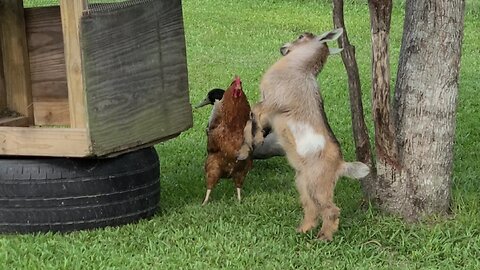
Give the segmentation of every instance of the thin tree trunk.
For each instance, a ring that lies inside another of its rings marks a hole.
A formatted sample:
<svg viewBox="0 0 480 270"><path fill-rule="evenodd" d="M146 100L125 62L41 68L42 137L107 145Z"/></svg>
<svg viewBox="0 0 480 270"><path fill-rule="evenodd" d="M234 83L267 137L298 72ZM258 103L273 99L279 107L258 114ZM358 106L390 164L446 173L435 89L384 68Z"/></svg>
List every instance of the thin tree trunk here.
<svg viewBox="0 0 480 270"><path fill-rule="evenodd" d="M353 135L356 149L356 156L357 160L363 162L372 166L373 163L369 138L364 118L363 104L361 99L362 95L358 67L355 56L355 47L350 44L344 22L344 4L343 0L333 0L333 20L335 28L343 28L343 35L338 40L338 44L340 48L343 48L341 55L348 77L349 94L350 100L351 118L353 131Z"/></svg>
<svg viewBox="0 0 480 270"><path fill-rule="evenodd" d="M416 220L430 214L443 214L449 211L455 123L455 116L464 17L464 0L407 0L403 36L394 103L394 112L395 140L393 148L397 162L379 158L377 165L377 177L373 192L381 208L389 212L399 214L408 219ZM381 145L389 150L392 146L390 141L380 141Z"/></svg>

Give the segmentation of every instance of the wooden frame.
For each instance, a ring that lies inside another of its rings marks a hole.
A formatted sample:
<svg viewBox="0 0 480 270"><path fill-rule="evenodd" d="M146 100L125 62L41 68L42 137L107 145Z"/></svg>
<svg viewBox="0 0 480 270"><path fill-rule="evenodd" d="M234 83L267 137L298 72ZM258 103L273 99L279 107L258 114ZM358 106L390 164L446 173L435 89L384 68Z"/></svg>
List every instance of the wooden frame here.
<svg viewBox="0 0 480 270"><path fill-rule="evenodd" d="M3 126L13 126L11 127L27 126L28 124L29 120L27 117L23 116L12 116L8 117L5 117L0 119L0 127Z"/></svg>
<svg viewBox="0 0 480 270"><path fill-rule="evenodd" d="M0 116L0 155L53 156L77 157L98 156L110 156L149 146L175 137L193 125L191 106L189 100L181 0L129 0L120 4L93 5L87 8L87 0L60 0L59 6L23 10L23 0L2 0L0 7L0 111L6 109L17 112L10 116Z"/></svg>
<svg viewBox="0 0 480 270"><path fill-rule="evenodd" d="M25 26L23 5L23 1L19 0L2 0L3 4L0 11L1 43L3 66L3 75L5 91L6 95L5 99L10 109L19 113L28 118L28 124L33 123L33 111L31 89L29 61L25 31Z"/></svg>
<svg viewBox="0 0 480 270"><path fill-rule="evenodd" d="M86 128L86 117L84 85L84 81L82 69L82 57L80 47L80 21L83 12L86 8L86 0L78 0L74 1L70 0L60 0L60 6L64 38L66 70L68 85L68 91L70 111L70 125L74 128Z"/></svg>
<svg viewBox="0 0 480 270"><path fill-rule="evenodd" d="M14 153L17 155L33 155L56 156L64 156L79 157L88 156L90 153L90 148L89 141L87 137L87 133L85 129L59 128L25 128L19 127L15 128L11 127L0 127L0 152L9 153Z"/></svg>

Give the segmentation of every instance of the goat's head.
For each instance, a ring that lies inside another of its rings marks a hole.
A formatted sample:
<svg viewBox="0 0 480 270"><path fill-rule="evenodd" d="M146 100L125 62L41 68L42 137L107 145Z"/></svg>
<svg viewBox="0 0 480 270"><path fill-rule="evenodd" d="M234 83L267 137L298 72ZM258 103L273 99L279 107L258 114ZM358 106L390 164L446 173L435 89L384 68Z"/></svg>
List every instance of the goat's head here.
<svg viewBox="0 0 480 270"><path fill-rule="evenodd" d="M302 67L316 75L321 71L329 55L338 53L342 51L342 49L336 48L329 48L326 43L329 41L336 41L343 33L342 27L334 30L327 32L317 36L311 33L303 33L294 41L284 44L280 49L281 55L298 60L296 62L301 64Z"/></svg>
<svg viewBox="0 0 480 270"><path fill-rule="evenodd" d="M320 50L328 50L329 54L334 54L338 53L342 51L342 49L335 48L329 49L325 42L331 41L335 41L341 36L343 32L343 28L339 28L331 31L327 32L317 36L311 33L307 32L302 34L295 40L291 42L284 44L280 49L281 54L284 56L295 50L302 47L311 45L313 41L314 42L318 42L318 45L320 45Z"/></svg>

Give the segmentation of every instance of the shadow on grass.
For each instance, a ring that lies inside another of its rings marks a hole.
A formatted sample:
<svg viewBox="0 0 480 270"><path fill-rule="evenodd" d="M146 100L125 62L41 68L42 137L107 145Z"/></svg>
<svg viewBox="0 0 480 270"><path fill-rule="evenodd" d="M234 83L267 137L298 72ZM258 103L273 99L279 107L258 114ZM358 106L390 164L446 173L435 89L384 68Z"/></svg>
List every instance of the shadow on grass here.
<svg viewBox="0 0 480 270"><path fill-rule="evenodd" d="M205 136L198 136L198 132L187 132L176 139L162 144L156 147L159 154L161 166L161 184L162 188L161 199L162 208L169 211L180 208L186 205L191 205L200 204L204 198L205 192L204 164L206 156L206 140ZM243 188L243 196L246 200L250 196L254 196L264 193L291 193L294 179L294 174L286 161L283 157L278 157L265 160L255 160L254 165L252 169L245 180ZM233 183L231 179L221 179L215 188L212 192L212 201L220 201L224 203L230 202L234 197L235 191Z"/></svg>

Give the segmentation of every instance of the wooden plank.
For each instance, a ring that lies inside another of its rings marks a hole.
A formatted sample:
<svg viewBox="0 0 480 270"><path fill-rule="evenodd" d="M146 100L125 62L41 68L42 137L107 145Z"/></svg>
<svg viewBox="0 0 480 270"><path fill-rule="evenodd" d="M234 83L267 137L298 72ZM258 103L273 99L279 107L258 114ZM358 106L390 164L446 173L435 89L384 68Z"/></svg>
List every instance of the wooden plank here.
<svg viewBox="0 0 480 270"><path fill-rule="evenodd" d="M32 95L34 101L42 100L61 99L68 100L68 95L64 48L62 24L60 13L60 9L57 5L56 7L39 8L25 9L25 15L26 29L30 62L32 86Z"/></svg>
<svg viewBox="0 0 480 270"><path fill-rule="evenodd" d="M45 101L34 101L34 105L35 123L37 125L61 125L68 126L70 123L69 109L69 105L68 100L55 100Z"/></svg>
<svg viewBox="0 0 480 270"><path fill-rule="evenodd" d="M67 82L65 60L62 25L60 11L60 7L54 7L25 9L25 18L31 73L33 102L35 119L34 120L35 125L70 125Z"/></svg>
<svg viewBox="0 0 480 270"><path fill-rule="evenodd" d="M1 111L7 108L6 93L4 78L3 66L2 53L2 49L0 44L0 111ZM2 40L3 39L1 30L1 26L0 28L0 40Z"/></svg>
<svg viewBox="0 0 480 270"><path fill-rule="evenodd" d="M14 117L0 118L0 126L8 126L15 127L28 126L28 118L24 116L18 116Z"/></svg>
<svg viewBox="0 0 480 270"><path fill-rule="evenodd" d="M174 138L180 135L180 133L176 134L174 134L163 138L157 141L152 142L152 143L140 145L133 145L129 148L127 148L120 150L116 152L110 152L100 155L101 158L105 158L107 157L109 158L118 156L123 154L142 149L149 146L163 142Z"/></svg>
<svg viewBox="0 0 480 270"><path fill-rule="evenodd" d="M172 0L168 1L160 1L163 3L157 3L163 11L163 15L158 17L158 24L161 26L158 30L160 41L161 62L163 79L163 85L167 100L183 99L183 102L189 102L187 67L185 37L183 26L183 20L180 1Z"/></svg>
<svg viewBox="0 0 480 270"><path fill-rule="evenodd" d="M7 105L8 108L21 114L28 117L30 123L33 123L33 112L29 61L26 36L23 4L23 0L2 0L2 7L0 10L0 23L2 35L1 44L2 51Z"/></svg>
<svg viewBox="0 0 480 270"><path fill-rule="evenodd" d="M90 155L90 143L89 143L86 129L55 128L17 127L0 127L0 155L15 155L38 156L55 156L84 157Z"/></svg>
<svg viewBox="0 0 480 270"><path fill-rule="evenodd" d="M87 111L85 105L85 97L83 71L82 58L80 46L80 20L87 5L86 0L60 0L61 15L63 30L66 71L68 86L68 93L70 106L70 124L72 128L83 128L87 126Z"/></svg>
<svg viewBox="0 0 480 270"><path fill-rule="evenodd" d="M95 11L95 7L89 7L89 14L82 19L82 46L83 50L89 121L89 127L95 154L100 155L121 151L143 145L149 145L178 134L192 126L192 113L189 101L184 34L181 4L180 0L166 0L164 1L135 1L139 4L120 6L116 5L104 6Z"/></svg>

